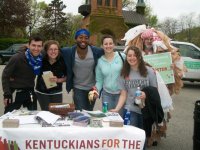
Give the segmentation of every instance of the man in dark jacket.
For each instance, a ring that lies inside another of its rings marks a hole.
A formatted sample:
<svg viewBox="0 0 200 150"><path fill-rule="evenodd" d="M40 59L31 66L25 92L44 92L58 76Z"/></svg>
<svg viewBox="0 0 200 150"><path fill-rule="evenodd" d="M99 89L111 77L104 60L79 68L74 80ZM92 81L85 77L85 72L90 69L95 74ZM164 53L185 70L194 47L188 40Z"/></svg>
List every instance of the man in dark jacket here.
<svg viewBox="0 0 200 150"><path fill-rule="evenodd" d="M24 48L14 55L13 55L4 69L2 75L2 84L4 95L4 101L5 109L4 113L13 111L15 109L19 109L23 104L23 107L27 107L30 110L36 110L37 108L37 103L34 91L34 85L35 85L34 81L36 76L40 73L40 69L42 64L42 59L41 52L43 44L43 42L42 38L38 36L34 36L29 39L28 47L24 47ZM13 96L12 96L14 92L16 92L15 100L13 103Z"/></svg>
<svg viewBox="0 0 200 150"><path fill-rule="evenodd" d="M83 110L81 109L89 110L93 110L94 104L95 104L95 100L90 103L90 102L88 98L88 94L89 92L95 84L95 69L97 62L98 58L99 58L104 54L103 49L102 49L92 46L89 45L89 38L90 34L88 30L84 29L81 29L76 32L75 39L77 44L69 48L66 48L68 47L62 49L63 58L64 58L67 70L67 75L66 88L67 92L70 92L72 88L73 90L73 98L76 110Z"/></svg>

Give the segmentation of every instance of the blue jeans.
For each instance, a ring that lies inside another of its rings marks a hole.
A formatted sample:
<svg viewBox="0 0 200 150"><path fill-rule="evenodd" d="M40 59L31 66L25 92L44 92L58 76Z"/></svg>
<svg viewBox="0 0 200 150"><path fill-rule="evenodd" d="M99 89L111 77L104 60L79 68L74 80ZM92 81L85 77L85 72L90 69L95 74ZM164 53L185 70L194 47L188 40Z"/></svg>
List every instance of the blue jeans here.
<svg viewBox="0 0 200 150"><path fill-rule="evenodd" d="M142 114L137 113L132 111L130 111L130 125L137 127L144 130L143 127L143 118ZM146 150L147 149L146 144L147 144L146 141L147 143L146 139L145 142L143 150ZM124 109L123 111L124 113L123 114L125 115L127 110L128 109Z"/></svg>
<svg viewBox="0 0 200 150"><path fill-rule="evenodd" d="M137 113L132 111L130 111L130 125L137 127L141 129L143 129L143 118L142 114ZM124 108L124 113L123 114L125 115L127 110L125 109Z"/></svg>
<svg viewBox="0 0 200 150"><path fill-rule="evenodd" d="M119 98L120 94L111 94L103 90L102 93L102 104L103 106L103 102L108 102L108 110L113 109L115 108L118 103ZM119 112L120 115L123 116L123 108L121 108L121 110Z"/></svg>
<svg viewBox="0 0 200 150"><path fill-rule="evenodd" d="M83 90L75 88L73 90L73 98L75 106L75 109L78 110L83 110L81 109L92 111L94 107L95 103L95 101L92 101L90 104L88 97L88 95L89 91L87 90Z"/></svg>

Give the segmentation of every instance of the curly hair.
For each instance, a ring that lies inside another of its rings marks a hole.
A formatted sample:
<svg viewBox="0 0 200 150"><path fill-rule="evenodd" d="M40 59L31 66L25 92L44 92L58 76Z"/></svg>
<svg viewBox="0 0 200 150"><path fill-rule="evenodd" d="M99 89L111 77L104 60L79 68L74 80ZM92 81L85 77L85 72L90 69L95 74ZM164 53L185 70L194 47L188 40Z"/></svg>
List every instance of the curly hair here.
<svg viewBox="0 0 200 150"><path fill-rule="evenodd" d="M58 57L56 58L57 60L60 56L60 46L58 41L54 40L49 40L45 42L44 45L44 52L45 52L44 56L47 60L49 58L47 54L47 52L51 45L55 44L56 45L57 45L59 52Z"/></svg>

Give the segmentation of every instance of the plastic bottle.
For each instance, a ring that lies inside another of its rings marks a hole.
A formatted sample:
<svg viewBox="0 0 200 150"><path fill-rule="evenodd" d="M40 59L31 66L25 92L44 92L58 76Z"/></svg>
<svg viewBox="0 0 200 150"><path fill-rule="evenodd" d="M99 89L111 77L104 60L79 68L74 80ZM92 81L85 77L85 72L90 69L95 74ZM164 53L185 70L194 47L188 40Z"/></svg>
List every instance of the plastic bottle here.
<svg viewBox="0 0 200 150"><path fill-rule="evenodd" d="M130 125L130 112L127 108L125 115L124 116L124 125Z"/></svg>
<svg viewBox="0 0 200 150"><path fill-rule="evenodd" d="M137 87L137 89L135 93L135 103L138 105L142 104L141 103L141 99L138 97L141 96L142 92L141 93L140 87Z"/></svg>

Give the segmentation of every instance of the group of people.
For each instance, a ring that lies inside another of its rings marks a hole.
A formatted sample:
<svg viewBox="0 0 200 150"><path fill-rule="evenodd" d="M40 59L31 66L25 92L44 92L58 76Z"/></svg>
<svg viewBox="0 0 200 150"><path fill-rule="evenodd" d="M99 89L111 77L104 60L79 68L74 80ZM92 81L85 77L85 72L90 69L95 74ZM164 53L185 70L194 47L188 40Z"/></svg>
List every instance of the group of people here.
<svg viewBox="0 0 200 150"><path fill-rule="evenodd" d="M146 64L143 59L143 52L147 52L147 50L144 51L135 44L130 44L126 50L125 54L114 51L115 41L111 35L104 35L101 40L101 48L89 45L90 32L85 29L79 29L75 35L76 44L71 47L60 48L59 43L54 40L48 40L43 44L43 39L38 36L31 37L27 47L25 47L11 58L3 71L2 78L2 85L4 93L4 97L5 113L21 107L21 106L26 107L30 110L37 110L37 99L42 110L48 110L49 103L60 103L63 101L62 94L62 85L65 81L67 93L73 90L73 95L72 95L76 110L93 110L97 98L101 96L102 102L108 102L108 110L114 112L118 112L122 117L124 112L128 110L131 113L130 124L137 127L145 130L147 137L151 137L151 126L154 122L161 123L162 119L156 121L158 113L163 119L163 112L160 108L161 106L160 99L157 88L158 85L155 70ZM57 84L51 88L46 87L43 75L50 70L54 75L48 80ZM142 93L139 97L144 104L144 108L135 104L135 93L138 87L142 89ZM88 95L95 90L97 94L93 95L92 99L89 99ZM13 100L13 93L16 92L15 100ZM147 46L147 41L144 40L143 44ZM36 86L35 85L35 78L37 75ZM153 98L150 93L155 93ZM154 112L154 116L148 116ZM147 102L149 101L154 101L151 103Z"/></svg>
<svg viewBox="0 0 200 150"><path fill-rule="evenodd" d="M88 93L92 88L95 84L95 67L97 63L98 58L104 53L102 49L93 46L89 46L89 31L85 29L81 29L76 32L75 39L77 44L70 48L61 48L58 42L54 40L49 40L44 43L42 38L37 35L30 37L28 45L25 46L10 59L8 63L5 67L2 74L2 83L5 109L4 113L10 112L15 109L19 109L23 106L28 108L30 110L37 110L37 99L39 103L42 110L48 110L49 103L61 103L63 100L62 96L63 82L66 82L66 88L69 93L73 88L73 97L75 106L78 111L84 109L89 110L93 110L95 100L92 104L88 102ZM47 72L51 72L53 74L49 78L49 82L54 84L54 86L49 88L45 83L44 76ZM35 78L36 80L36 86L35 83Z"/></svg>

